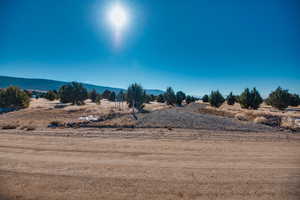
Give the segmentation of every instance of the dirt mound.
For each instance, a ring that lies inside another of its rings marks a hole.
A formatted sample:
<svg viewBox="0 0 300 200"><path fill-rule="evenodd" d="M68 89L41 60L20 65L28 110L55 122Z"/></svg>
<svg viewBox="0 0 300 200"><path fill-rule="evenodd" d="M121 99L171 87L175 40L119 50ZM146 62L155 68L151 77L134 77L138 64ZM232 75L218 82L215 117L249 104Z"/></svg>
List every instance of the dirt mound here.
<svg viewBox="0 0 300 200"><path fill-rule="evenodd" d="M185 107L179 107L170 109L154 111L148 114L139 114L137 122L135 127L160 128L166 127L177 128L202 129L211 130L219 130L242 131L273 131L277 129L263 125L247 122L242 122L233 118L223 117L210 114L199 113L199 109L203 109L206 105L196 104L192 104Z"/></svg>

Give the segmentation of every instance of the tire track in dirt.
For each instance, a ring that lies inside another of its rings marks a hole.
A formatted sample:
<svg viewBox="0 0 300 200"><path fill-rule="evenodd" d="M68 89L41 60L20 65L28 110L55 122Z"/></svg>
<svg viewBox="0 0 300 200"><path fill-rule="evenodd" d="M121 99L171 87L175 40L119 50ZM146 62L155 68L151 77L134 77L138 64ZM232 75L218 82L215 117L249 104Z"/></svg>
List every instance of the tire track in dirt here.
<svg viewBox="0 0 300 200"><path fill-rule="evenodd" d="M31 136L12 134L0 134L0 197L9 200L23 199L28 200L40 200L69 199L73 200L112 199L208 199L226 199L230 200L241 199L298 199L300 193L298 189L300 185L300 144L298 140L290 141L282 139L266 142L262 140L254 141L242 133L238 135L243 140L228 141L232 136L229 132L216 140L207 139L199 140L185 140L133 139L65 137ZM264 133L265 137L278 138L270 133ZM181 134L192 135L190 131ZM215 135L222 135L220 132ZM121 135L126 133L121 131Z"/></svg>

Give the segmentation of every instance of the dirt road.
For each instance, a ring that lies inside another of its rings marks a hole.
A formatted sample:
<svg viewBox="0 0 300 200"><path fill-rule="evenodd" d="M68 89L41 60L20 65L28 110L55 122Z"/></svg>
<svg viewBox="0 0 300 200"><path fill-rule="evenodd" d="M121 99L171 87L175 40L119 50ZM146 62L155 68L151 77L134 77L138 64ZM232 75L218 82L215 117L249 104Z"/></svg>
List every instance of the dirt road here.
<svg viewBox="0 0 300 200"><path fill-rule="evenodd" d="M235 133L236 138L230 133L223 133L209 134L213 137L185 138L171 137L173 133L169 132L170 138L156 139L133 137L122 138L122 135L135 134L118 131L119 137L65 137L34 135L25 135L0 133L0 199L24 199L28 200L43 199L47 200L62 199L74 200L105 199L224 199L232 200L239 199L300 199L300 142L298 138L294 140L284 136L263 133L265 137L260 137L260 133L252 133L255 139L247 137L245 133ZM195 135L187 130L179 130L180 134Z"/></svg>

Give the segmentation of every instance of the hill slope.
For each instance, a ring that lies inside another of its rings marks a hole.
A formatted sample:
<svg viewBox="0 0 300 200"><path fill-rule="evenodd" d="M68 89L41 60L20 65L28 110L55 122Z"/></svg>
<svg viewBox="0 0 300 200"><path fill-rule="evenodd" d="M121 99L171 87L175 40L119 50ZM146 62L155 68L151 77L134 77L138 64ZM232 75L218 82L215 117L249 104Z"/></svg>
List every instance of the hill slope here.
<svg viewBox="0 0 300 200"><path fill-rule="evenodd" d="M17 86L23 89L32 90L40 90L44 91L53 90L57 90L63 85L67 84L69 82L51 80L43 79L38 79L20 78L4 76L0 76L0 88L5 88L12 85ZM83 83L84 87L85 87L89 90L95 89L98 92L102 93L106 89L111 91L118 92L125 89L119 88L115 88L95 85ZM146 89L147 94L152 94L157 95L162 93L164 92L160 90L150 89Z"/></svg>

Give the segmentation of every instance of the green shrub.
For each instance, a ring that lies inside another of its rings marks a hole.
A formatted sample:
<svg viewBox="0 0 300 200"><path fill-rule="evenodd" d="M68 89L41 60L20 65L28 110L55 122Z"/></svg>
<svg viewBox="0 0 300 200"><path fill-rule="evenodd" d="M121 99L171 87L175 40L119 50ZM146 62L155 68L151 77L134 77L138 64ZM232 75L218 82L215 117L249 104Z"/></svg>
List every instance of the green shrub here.
<svg viewBox="0 0 300 200"><path fill-rule="evenodd" d="M208 95L204 95L202 98L202 101L205 102L209 102L209 96Z"/></svg>
<svg viewBox="0 0 300 200"><path fill-rule="evenodd" d="M60 100L62 103L71 103L74 105L83 105L85 100L88 98L88 93L86 87L85 89L81 83L73 82L70 84L62 86L59 90L59 94Z"/></svg>
<svg viewBox="0 0 300 200"><path fill-rule="evenodd" d="M280 87L278 87L275 91L271 92L271 93L268 98L267 101L271 106L280 110L283 110L289 106L290 102L290 95L288 91L289 90L285 90Z"/></svg>
<svg viewBox="0 0 300 200"><path fill-rule="evenodd" d="M158 95L156 99L158 101L156 102L164 103L165 101L164 96L165 95L161 94L159 95Z"/></svg>
<svg viewBox="0 0 300 200"><path fill-rule="evenodd" d="M176 94L176 104L180 106L182 105L182 101L185 100L186 96L185 93L181 92L183 91L178 91Z"/></svg>
<svg viewBox="0 0 300 200"><path fill-rule="evenodd" d="M189 104L196 101L196 98L192 96L188 95L186 98L186 104Z"/></svg>
<svg viewBox="0 0 300 200"><path fill-rule="evenodd" d="M32 95L32 92L27 90L24 90L24 91L31 99Z"/></svg>
<svg viewBox="0 0 300 200"><path fill-rule="evenodd" d="M150 96L150 101L152 101L152 102L156 100L156 96L152 94Z"/></svg>
<svg viewBox="0 0 300 200"><path fill-rule="evenodd" d="M263 100L260 94L256 89L257 88L253 88L252 92L251 90L252 101L251 108L253 109L257 109L261 106L260 105L263 101Z"/></svg>
<svg viewBox="0 0 300 200"><path fill-rule="evenodd" d="M289 103L290 106L296 107L300 105L300 98L298 94L290 94L290 98Z"/></svg>
<svg viewBox="0 0 300 200"><path fill-rule="evenodd" d="M251 94L249 88L246 88L240 96L239 98L239 102L242 108L247 108L248 110L251 106Z"/></svg>
<svg viewBox="0 0 300 200"><path fill-rule="evenodd" d="M145 90L144 91L144 102L146 103L150 103L151 99L151 96L147 94Z"/></svg>
<svg viewBox="0 0 300 200"><path fill-rule="evenodd" d="M53 91L49 91L43 96L50 101L55 101L53 100L57 99L57 94Z"/></svg>
<svg viewBox="0 0 300 200"><path fill-rule="evenodd" d="M234 105L236 100L235 97L232 92L227 96L226 100L228 105Z"/></svg>
<svg viewBox="0 0 300 200"><path fill-rule="evenodd" d="M235 101L238 103L240 103L240 95L235 95Z"/></svg>
<svg viewBox="0 0 300 200"><path fill-rule="evenodd" d="M176 96L174 90L170 87L169 86L164 94L164 98L168 106L169 105L175 105L176 103Z"/></svg>
<svg viewBox="0 0 300 200"><path fill-rule="evenodd" d="M263 100L258 91L254 87L251 91L247 88L246 88L243 93L239 96L239 102L242 108L251 109L258 109L260 105L263 101Z"/></svg>
<svg viewBox="0 0 300 200"><path fill-rule="evenodd" d="M88 94L90 95L88 95L92 102L96 102L96 100L98 95L95 89L94 89Z"/></svg>
<svg viewBox="0 0 300 200"><path fill-rule="evenodd" d="M115 92L111 92L108 100L114 102L116 100L116 96Z"/></svg>
<svg viewBox="0 0 300 200"><path fill-rule="evenodd" d="M25 92L14 86L11 86L6 89L2 89L0 92L0 107L4 108L8 108L19 109L26 108L29 106L30 102L30 97Z"/></svg>
<svg viewBox="0 0 300 200"><path fill-rule="evenodd" d="M105 90L102 95L102 96L103 99L107 99L108 100L111 94L111 91L107 90Z"/></svg>
<svg viewBox="0 0 300 200"><path fill-rule="evenodd" d="M219 108L217 107L220 107L225 101L225 100L221 93L218 91L212 91L209 97L209 102L211 106Z"/></svg>
<svg viewBox="0 0 300 200"><path fill-rule="evenodd" d="M128 87L127 94L127 102L130 108L134 107L140 111L143 109L145 100L144 91L141 85L134 83Z"/></svg>
<svg viewBox="0 0 300 200"><path fill-rule="evenodd" d="M96 98L95 103L99 105L101 104L101 95L99 93Z"/></svg>

